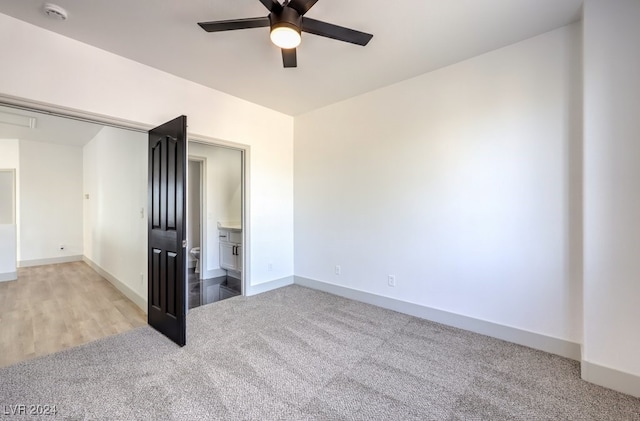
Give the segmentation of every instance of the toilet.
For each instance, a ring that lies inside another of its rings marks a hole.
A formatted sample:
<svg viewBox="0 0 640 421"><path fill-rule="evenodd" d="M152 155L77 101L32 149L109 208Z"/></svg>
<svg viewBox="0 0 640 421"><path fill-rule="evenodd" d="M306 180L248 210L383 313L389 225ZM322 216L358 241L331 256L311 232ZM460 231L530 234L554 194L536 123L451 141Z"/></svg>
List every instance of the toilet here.
<svg viewBox="0 0 640 421"><path fill-rule="evenodd" d="M200 247L195 247L190 250L190 252L191 256L196 259L195 273L200 273L200 267L199 269L200 263L200 258L199 260L200 254Z"/></svg>

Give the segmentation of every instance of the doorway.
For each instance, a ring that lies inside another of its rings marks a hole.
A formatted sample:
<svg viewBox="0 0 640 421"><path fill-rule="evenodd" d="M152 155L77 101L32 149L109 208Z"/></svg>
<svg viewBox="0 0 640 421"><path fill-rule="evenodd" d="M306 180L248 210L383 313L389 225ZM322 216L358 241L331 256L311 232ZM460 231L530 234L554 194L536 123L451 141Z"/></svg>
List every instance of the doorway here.
<svg viewBox="0 0 640 421"><path fill-rule="evenodd" d="M29 109L0 106L0 169L10 169L0 177L0 202L0 232L13 231L6 237L0 234L0 261L11 262L8 269L0 264L0 294L7 304L1 307L0 367L133 329L146 323L146 315L138 304L146 293L146 249L137 247L146 244L146 225L141 213L146 201L146 138L144 134Z"/></svg>
<svg viewBox="0 0 640 421"><path fill-rule="evenodd" d="M226 146L196 141L188 141L187 201L187 241L189 254L187 268L187 308L190 309L236 296L242 294L244 283L242 246L244 242L243 225L244 214L243 191L244 154L242 150Z"/></svg>

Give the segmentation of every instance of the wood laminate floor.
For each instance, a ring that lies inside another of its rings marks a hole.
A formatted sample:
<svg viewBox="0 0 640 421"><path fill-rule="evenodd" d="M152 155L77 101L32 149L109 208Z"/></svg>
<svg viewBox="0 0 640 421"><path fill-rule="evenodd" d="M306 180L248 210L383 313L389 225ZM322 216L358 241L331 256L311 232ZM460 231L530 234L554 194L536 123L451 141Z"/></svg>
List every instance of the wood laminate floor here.
<svg viewBox="0 0 640 421"><path fill-rule="evenodd" d="M38 356L45 355L111 335L124 332L147 323L146 314L136 305L83 262L67 263L18 269L18 281L0 282L0 368L9 365Z"/></svg>

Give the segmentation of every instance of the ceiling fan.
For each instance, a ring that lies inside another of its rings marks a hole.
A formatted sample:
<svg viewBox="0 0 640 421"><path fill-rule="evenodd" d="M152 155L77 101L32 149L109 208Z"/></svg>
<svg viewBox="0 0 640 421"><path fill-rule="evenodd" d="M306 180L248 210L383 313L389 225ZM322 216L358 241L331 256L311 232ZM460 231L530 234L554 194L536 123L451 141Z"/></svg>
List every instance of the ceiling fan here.
<svg viewBox="0 0 640 421"><path fill-rule="evenodd" d="M367 45L373 35L321 21L315 20L304 16L318 0L285 0L282 4L275 0L259 0L270 12L268 16L262 17L206 22L201 22L197 24L208 32L214 32L270 26L270 37L273 43L281 48L284 68L297 67L296 47L301 43L301 31L363 46Z"/></svg>

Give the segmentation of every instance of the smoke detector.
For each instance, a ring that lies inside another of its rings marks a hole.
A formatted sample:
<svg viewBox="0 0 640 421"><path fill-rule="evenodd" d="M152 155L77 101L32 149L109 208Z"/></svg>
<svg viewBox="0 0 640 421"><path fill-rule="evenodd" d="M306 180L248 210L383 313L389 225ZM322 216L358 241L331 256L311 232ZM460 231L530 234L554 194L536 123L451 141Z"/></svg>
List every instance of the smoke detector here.
<svg viewBox="0 0 640 421"><path fill-rule="evenodd" d="M46 3L43 7L43 11L48 17L59 20L66 20L68 16L67 11L61 7L57 5L49 3Z"/></svg>

